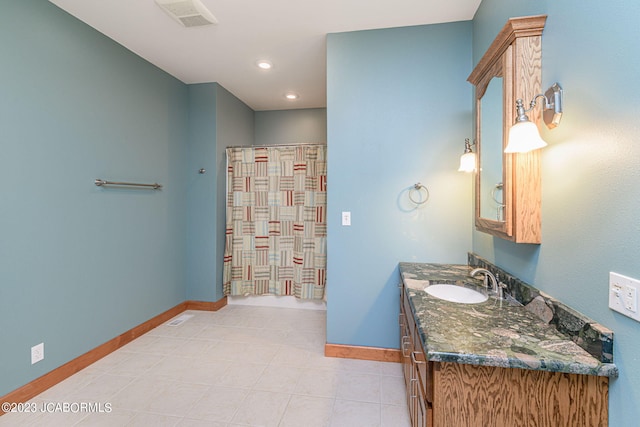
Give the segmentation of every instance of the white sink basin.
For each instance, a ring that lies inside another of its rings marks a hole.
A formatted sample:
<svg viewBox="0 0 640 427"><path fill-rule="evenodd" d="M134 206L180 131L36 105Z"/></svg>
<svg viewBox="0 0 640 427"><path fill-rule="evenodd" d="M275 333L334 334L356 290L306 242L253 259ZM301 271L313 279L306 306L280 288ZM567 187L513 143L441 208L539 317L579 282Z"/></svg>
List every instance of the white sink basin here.
<svg viewBox="0 0 640 427"><path fill-rule="evenodd" d="M487 300L488 296L480 292L461 286L450 284L433 284L425 288L425 291L432 296L451 302L467 304L481 303Z"/></svg>

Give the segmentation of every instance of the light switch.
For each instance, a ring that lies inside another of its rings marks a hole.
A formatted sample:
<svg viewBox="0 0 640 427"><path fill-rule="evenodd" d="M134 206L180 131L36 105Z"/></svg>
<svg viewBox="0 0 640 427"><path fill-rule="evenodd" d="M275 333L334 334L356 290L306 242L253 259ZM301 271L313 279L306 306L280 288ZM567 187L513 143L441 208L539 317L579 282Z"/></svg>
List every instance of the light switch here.
<svg viewBox="0 0 640 427"><path fill-rule="evenodd" d="M351 212L347 212L343 211L342 214L342 225L345 226L350 226L351 224Z"/></svg>

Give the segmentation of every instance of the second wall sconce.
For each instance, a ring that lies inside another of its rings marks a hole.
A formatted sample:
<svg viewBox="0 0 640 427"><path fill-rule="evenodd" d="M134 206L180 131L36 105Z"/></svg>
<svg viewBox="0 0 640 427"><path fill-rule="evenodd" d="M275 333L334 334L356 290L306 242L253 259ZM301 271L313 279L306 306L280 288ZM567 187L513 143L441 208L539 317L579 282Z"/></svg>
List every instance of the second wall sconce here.
<svg viewBox="0 0 640 427"><path fill-rule="evenodd" d="M460 160L460 165L458 171L463 172L467 172L471 173L476 171L476 154L472 151L471 146L476 144L474 143L470 143L469 138L465 138L465 147L463 155L461 155Z"/></svg>
<svg viewBox="0 0 640 427"><path fill-rule="evenodd" d="M517 115L515 124L510 128L508 144L504 151L506 153L524 153L544 147L548 144L541 137L536 124L530 121L526 113L532 110L536 105L536 101L540 98L544 98L543 111L543 118L548 128L552 129L559 125L562 114L562 89L558 83L554 83L544 94L539 94L534 97L530 104L529 109L525 110L522 98L516 100L516 111Z"/></svg>

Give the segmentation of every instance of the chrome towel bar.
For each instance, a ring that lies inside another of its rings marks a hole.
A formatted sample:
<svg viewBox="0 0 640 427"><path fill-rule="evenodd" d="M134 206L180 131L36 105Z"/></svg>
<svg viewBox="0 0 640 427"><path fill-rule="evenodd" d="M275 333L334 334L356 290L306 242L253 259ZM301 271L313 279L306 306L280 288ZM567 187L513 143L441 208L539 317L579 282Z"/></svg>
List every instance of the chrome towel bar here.
<svg viewBox="0 0 640 427"><path fill-rule="evenodd" d="M156 183L150 184L133 183L125 182L117 182L104 180L100 179L95 179L95 186L105 186L109 185L120 186L130 186L150 188L156 190L162 189L162 185Z"/></svg>

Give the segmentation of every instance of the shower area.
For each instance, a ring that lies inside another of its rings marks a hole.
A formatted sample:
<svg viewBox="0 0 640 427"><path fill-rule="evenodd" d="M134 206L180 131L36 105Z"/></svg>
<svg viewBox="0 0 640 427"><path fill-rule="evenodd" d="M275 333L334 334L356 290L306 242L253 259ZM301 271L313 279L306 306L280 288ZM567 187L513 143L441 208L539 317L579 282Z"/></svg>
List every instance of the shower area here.
<svg viewBox="0 0 640 427"><path fill-rule="evenodd" d="M230 147L226 149L227 164L226 219L225 246L223 264L223 294L230 297L246 297L255 300L252 296L293 297L300 302L323 302L325 293L326 271L326 186L326 144L293 144L282 145Z"/></svg>

